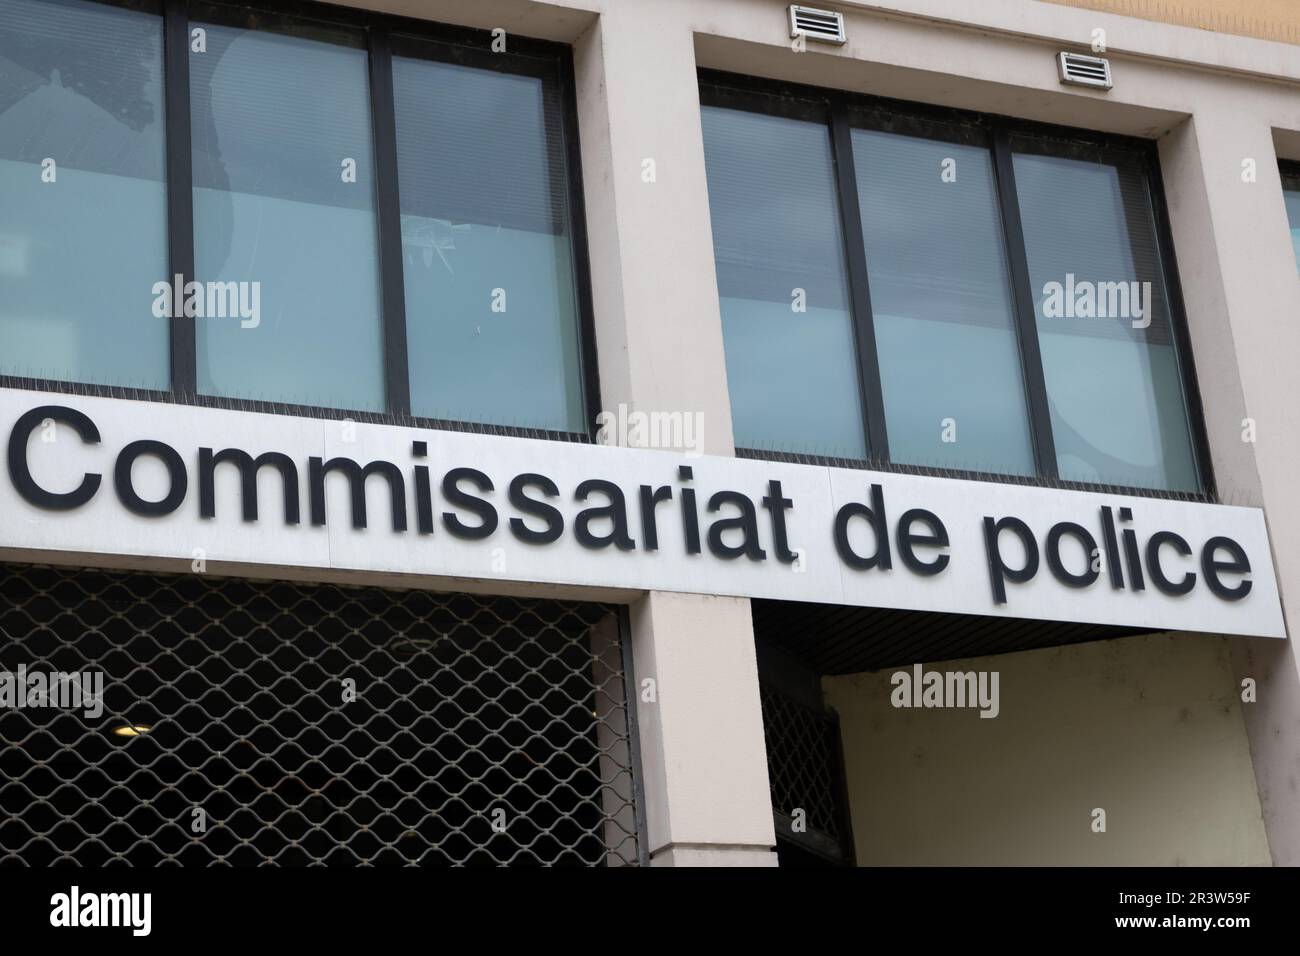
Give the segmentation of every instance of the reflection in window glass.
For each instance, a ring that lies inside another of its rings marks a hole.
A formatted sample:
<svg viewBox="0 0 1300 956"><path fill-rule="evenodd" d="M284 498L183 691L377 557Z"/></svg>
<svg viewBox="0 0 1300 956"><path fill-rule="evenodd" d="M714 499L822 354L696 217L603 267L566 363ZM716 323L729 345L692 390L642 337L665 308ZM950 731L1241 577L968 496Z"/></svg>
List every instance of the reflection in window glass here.
<svg viewBox="0 0 1300 956"><path fill-rule="evenodd" d="M0 374L165 390L169 383L169 321L153 315L153 287L168 275L165 203L161 17L77 0L0 0Z"/></svg>
<svg viewBox="0 0 1300 956"><path fill-rule="evenodd" d="M855 128L852 138L891 461L1002 473L1033 474L1035 465L1026 408L1006 255L989 151L984 148Z"/></svg>
<svg viewBox="0 0 1300 956"><path fill-rule="evenodd" d="M202 283L244 283L240 310L225 308L226 317L195 318L198 388L204 394L360 410L383 410L382 340L367 55L358 36L311 28L313 38L205 24L207 52L190 54L196 277Z"/></svg>
<svg viewBox="0 0 1300 956"><path fill-rule="evenodd" d="M559 104L540 79L395 56L393 65L409 364L412 410L421 417L584 432L574 268Z"/></svg>
<svg viewBox="0 0 1300 956"><path fill-rule="evenodd" d="M841 223L836 194L829 132L826 125L707 106L702 113L714 247L735 443L740 447L861 459L867 456Z"/></svg>
<svg viewBox="0 0 1300 956"><path fill-rule="evenodd" d="M1298 270L1300 270L1300 173L1284 173L1282 177L1284 192L1285 203L1291 230L1292 241Z"/></svg>
<svg viewBox="0 0 1300 956"><path fill-rule="evenodd" d="M1066 157L1048 154L1049 146L1028 138L1013 138L1014 166L1060 476L1081 481L1192 492L1200 490L1145 172L1137 158Z"/></svg>

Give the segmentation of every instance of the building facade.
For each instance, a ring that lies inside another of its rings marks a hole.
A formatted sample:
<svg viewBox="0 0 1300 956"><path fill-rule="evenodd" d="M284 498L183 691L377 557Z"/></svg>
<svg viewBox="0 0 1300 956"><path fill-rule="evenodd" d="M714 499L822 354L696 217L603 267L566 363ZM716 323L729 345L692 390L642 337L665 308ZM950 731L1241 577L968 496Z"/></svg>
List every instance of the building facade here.
<svg viewBox="0 0 1300 956"><path fill-rule="evenodd" d="M1286 621L1300 585L1300 459L1293 359L1300 351L1300 29L1288 4L896 0L794 6L774 0L377 0L344 5L279 0L0 0L0 513L0 857L5 863L778 865L1294 865L1300 862L1300 670Z"/></svg>

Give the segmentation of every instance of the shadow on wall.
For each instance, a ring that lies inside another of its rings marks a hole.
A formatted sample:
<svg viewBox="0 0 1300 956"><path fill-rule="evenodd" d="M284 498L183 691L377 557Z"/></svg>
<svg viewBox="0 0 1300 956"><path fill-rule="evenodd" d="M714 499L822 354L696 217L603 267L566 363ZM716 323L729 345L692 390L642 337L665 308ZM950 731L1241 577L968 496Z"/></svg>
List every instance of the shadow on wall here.
<svg viewBox="0 0 1300 956"><path fill-rule="evenodd" d="M853 835L859 865L1267 865L1271 864L1242 714L1241 691L1230 668L1228 641L1215 636L1158 634L924 665L924 672L998 672L997 717L982 719L979 707L895 706L904 679L890 680L900 670L913 677L912 667L821 678L827 705L839 713Z"/></svg>

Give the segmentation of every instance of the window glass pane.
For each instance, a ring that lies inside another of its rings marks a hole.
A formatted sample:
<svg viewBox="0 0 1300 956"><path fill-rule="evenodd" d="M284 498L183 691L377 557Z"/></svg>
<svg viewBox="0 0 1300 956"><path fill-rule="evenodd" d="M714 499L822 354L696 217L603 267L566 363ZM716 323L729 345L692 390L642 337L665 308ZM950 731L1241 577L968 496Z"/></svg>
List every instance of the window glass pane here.
<svg viewBox="0 0 1300 956"><path fill-rule="evenodd" d="M409 364L413 411L419 416L576 432L585 431L580 370L574 271L560 112L556 93L539 79L404 57L393 58Z"/></svg>
<svg viewBox="0 0 1300 956"><path fill-rule="evenodd" d="M1300 174L1290 173L1284 173L1282 177L1286 207L1291 229L1291 236L1298 269L1300 269Z"/></svg>
<svg viewBox="0 0 1300 956"><path fill-rule="evenodd" d="M1032 474L1035 469L1006 256L989 150L985 148L855 128L852 138L891 461L1003 473Z"/></svg>
<svg viewBox="0 0 1300 956"><path fill-rule="evenodd" d="M1144 164L1138 157L1114 153L1087 155L1081 147L1066 157L1045 141L1013 137L1014 165L1059 469L1064 479L1192 492L1200 490L1192 445Z"/></svg>
<svg viewBox="0 0 1300 956"><path fill-rule="evenodd" d="M823 124L707 106L702 115L714 246L735 442L740 447L861 459L867 457L841 222L838 207L828 126Z"/></svg>
<svg viewBox="0 0 1300 956"><path fill-rule="evenodd" d="M383 410L382 342L367 53L352 35L306 27L297 36L206 24L206 52L190 53L196 277L202 283L243 283L239 310L217 301L222 316L195 318L198 387L205 394L359 410Z"/></svg>
<svg viewBox="0 0 1300 956"><path fill-rule="evenodd" d="M0 374L166 390L169 380L169 321L153 315L154 286L168 275L164 167L161 17L78 0L0 0Z"/></svg>

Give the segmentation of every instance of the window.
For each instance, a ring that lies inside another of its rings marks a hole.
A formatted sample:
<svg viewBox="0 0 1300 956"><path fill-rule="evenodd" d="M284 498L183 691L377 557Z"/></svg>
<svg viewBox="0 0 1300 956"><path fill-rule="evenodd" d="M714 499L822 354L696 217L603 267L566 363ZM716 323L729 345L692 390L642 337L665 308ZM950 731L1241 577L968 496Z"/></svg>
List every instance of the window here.
<svg viewBox="0 0 1300 956"><path fill-rule="evenodd" d="M824 124L706 106L703 113L711 209L733 420L737 443L750 447L795 452L814 451L862 459L867 453L858 388L843 236L837 209L830 138Z"/></svg>
<svg viewBox="0 0 1300 956"><path fill-rule="evenodd" d="M1209 476L1152 143L707 73L702 75L703 125L717 272L737 445L746 453L788 453L865 460L882 467L937 469L1199 495L1209 494Z"/></svg>
<svg viewBox="0 0 1300 956"><path fill-rule="evenodd" d="M221 405L251 400L287 410L332 410L430 422L585 435L596 392L574 136L571 64L567 47L512 37L510 52L493 53L491 34L334 8L292 14L211 0L0 0L0 183L6 202L0 237L0 377L95 386L135 386L165 399Z"/></svg>
<svg viewBox="0 0 1300 956"><path fill-rule="evenodd" d="M384 410L383 349L367 55L363 32L290 27L285 32L247 29L194 19L192 28L205 30L206 52L190 54L190 99L193 166L194 274L200 282L257 282L259 315L201 318L194 323L197 351L197 385L201 394L370 411ZM347 160L355 164L355 182L343 167ZM202 11L209 17L220 16L220 7Z"/></svg>
<svg viewBox="0 0 1300 956"><path fill-rule="evenodd" d="M1132 151L1078 146L1064 148L1045 139L1012 136L1015 176L1058 469L1061 477L1082 481L1187 491L1197 490L1197 478L1165 285L1144 164Z"/></svg>
<svg viewBox="0 0 1300 956"><path fill-rule="evenodd" d="M891 460L905 464L955 467L1014 474L1033 474L1033 447L1020 367L1011 286L990 153L981 145L869 128L853 128L852 145ZM942 180L946 162L952 171L949 183Z"/></svg>
<svg viewBox="0 0 1300 956"><path fill-rule="evenodd" d="M1298 270L1300 267L1300 164L1290 163L1283 163L1282 168L1282 181L1286 208L1291 229L1292 242L1296 257Z"/></svg>
<svg viewBox="0 0 1300 956"><path fill-rule="evenodd" d="M399 55L393 63L410 380L415 414L451 420L501 422L529 414L529 424L558 431L583 430L571 227L558 91L541 79Z"/></svg>
<svg viewBox="0 0 1300 956"><path fill-rule="evenodd" d="M168 325L151 313L151 287L168 274L166 191L164 169L162 20L143 11L76 0L0 0L0 289L0 374L162 390L169 386Z"/></svg>

